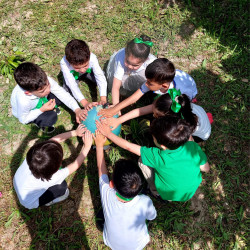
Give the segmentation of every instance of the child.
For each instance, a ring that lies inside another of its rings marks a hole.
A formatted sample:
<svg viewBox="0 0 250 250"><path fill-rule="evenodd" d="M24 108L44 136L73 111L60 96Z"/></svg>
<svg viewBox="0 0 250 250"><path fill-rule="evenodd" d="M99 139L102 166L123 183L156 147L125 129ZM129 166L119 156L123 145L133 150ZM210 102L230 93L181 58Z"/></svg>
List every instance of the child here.
<svg viewBox="0 0 250 250"><path fill-rule="evenodd" d="M65 51L65 55L60 62L61 70L63 74L64 78L64 88L71 93L78 102L84 107L88 107L89 103L85 98L81 92L78 85L80 80L88 79L97 85L99 90L100 98L100 102L103 106L107 101L107 82L103 72L99 65L97 56L90 52L88 45L84 41L76 39L72 39L66 46Z"/></svg>
<svg viewBox="0 0 250 250"><path fill-rule="evenodd" d="M203 108L197 105L190 102L189 98L185 94L181 94L179 89L178 92L174 87L173 89L169 89L167 93L161 96L155 100L153 104L133 110L118 118L107 118L106 120L113 130L119 125L130 119L134 118L151 113L153 113L153 116L156 118L167 115L167 114L176 115L180 117L183 116L184 120L195 119L197 116L198 121L196 127L192 136L198 137L202 140L207 140L211 133L211 127L208 116ZM176 102L180 104L178 112L177 110L173 111L173 106L175 106Z"/></svg>
<svg viewBox="0 0 250 250"><path fill-rule="evenodd" d="M55 112L56 103L58 106L62 102L76 113L76 120L78 123L85 118L85 111L81 110L74 98L61 87L52 78L48 77L44 71L37 65L31 62L27 62L23 63L17 67L14 73L14 77L18 85L13 89L11 97L12 114L19 119L22 124L34 123L40 128L44 131L47 126L48 128L48 133L53 132L55 128L53 127L57 120L57 115L61 112L57 107Z"/></svg>
<svg viewBox="0 0 250 250"><path fill-rule="evenodd" d="M146 220L153 220L156 216L156 211L151 199L144 195L138 195L142 188L143 184L143 176L138 166L132 160L120 160L115 163L115 167L113 173L113 178L111 184L109 184L109 179L105 162L103 146L105 142L106 138L101 135L99 131L96 131L95 144L96 142L96 151L101 198L105 221L103 235L104 243L112 249L142 249L146 246L150 239L147 228Z"/></svg>
<svg viewBox="0 0 250 250"><path fill-rule="evenodd" d="M167 93L168 89L177 88L175 89L180 89L181 93L185 94L192 100L196 96L197 92L195 81L186 73L180 70L175 70L175 67L173 63L167 59L163 58L157 59L147 66L145 73L147 80L135 93L120 103L111 108L99 111L99 114L107 117L111 117L116 114L121 110L131 104L134 103L142 97L146 92L150 91L154 91L154 93L161 95Z"/></svg>
<svg viewBox="0 0 250 250"><path fill-rule="evenodd" d="M29 209L37 208L44 205L48 206L64 200L68 197L69 193L65 179L66 177L74 172L81 166L91 147L92 143L92 136L89 131L85 132L86 129L81 123L76 130L57 135L49 140L32 146L28 152L26 158L15 174L13 181L14 187L20 202L23 206ZM84 142L84 146L76 160L65 168L59 169L62 165L63 155L62 145L58 144L74 136L81 136Z"/></svg>
<svg viewBox="0 0 250 250"><path fill-rule="evenodd" d="M153 44L148 36L144 35L141 35L140 38L136 38L127 43L126 47L113 54L110 59L108 64L106 73L108 82L108 89L111 90L112 88L112 102L115 106L115 104L119 103L119 95L126 96L126 97L132 95L136 90L140 88L142 84L146 81L145 74L145 70L148 65L157 58L150 53L150 49Z"/></svg>
<svg viewBox="0 0 250 250"><path fill-rule="evenodd" d="M196 124L192 124L176 116L170 116L168 115L154 120L151 125L150 128L156 147L143 147L129 142L113 134L108 126L103 123L97 122L96 121L98 130L109 139L119 146L141 157L141 163L139 165L149 185L152 195L159 196L164 200L181 201L187 201L193 196L202 180L201 171L208 172L209 170L209 165L205 154L195 142L188 140Z"/></svg>

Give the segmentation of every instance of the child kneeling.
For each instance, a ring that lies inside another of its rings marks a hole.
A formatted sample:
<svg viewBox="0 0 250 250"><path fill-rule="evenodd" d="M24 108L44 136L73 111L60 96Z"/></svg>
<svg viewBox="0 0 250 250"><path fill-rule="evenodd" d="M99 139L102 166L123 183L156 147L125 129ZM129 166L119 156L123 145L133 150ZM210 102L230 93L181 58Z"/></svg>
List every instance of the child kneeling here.
<svg viewBox="0 0 250 250"><path fill-rule="evenodd" d="M148 243L150 239L146 223L146 220L153 220L156 216L156 211L151 199L144 195L139 195L143 185L143 175L137 164L130 160L120 160L115 163L112 182L110 186L105 161L103 147L106 139L97 130L95 139L96 145L97 163L98 167L100 192L105 221L103 235L104 243L112 249L120 249L124 250L129 249L143 249Z"/></svg>
<svg viewBox="0 0 250 250"><path fill-rule="evenodd" d="M160 195L163 200L182 201L187 201L194 195L202 180L201 171L208 172L209 170L209 165L207 161L207 157L198 144L193 141L188 141L196 125L197 124L190 124L183 119L175 116L167 115L154 120L151 125L150 128L156 147L143 147L129 142L113 134L108 126L103 123L97 122L97 127L102 134L119 146L127 150L140 156L142 161L139 165L150 187L151 192L156 196Z"/></svg>
<svg viewBox="0 0 250 250"><path fill-rule="evenodd" d="M86 130L83 125L79 125L77 129L72 131L57 135L49 140L32 146L28 152L26 158L15 174L13 181L14 187L20 202L23 206L29 209L37 208L44 205L48 206L66 199L69 194L69 192L65 178L74 172L81 166L91 147L92 143L92 136L89 131L85 132ZM62 147L59 143L73 136L81 136L84 142L84 146L76 160L65 168L59 169L61 166L63 158L63 151Z"/></svg>

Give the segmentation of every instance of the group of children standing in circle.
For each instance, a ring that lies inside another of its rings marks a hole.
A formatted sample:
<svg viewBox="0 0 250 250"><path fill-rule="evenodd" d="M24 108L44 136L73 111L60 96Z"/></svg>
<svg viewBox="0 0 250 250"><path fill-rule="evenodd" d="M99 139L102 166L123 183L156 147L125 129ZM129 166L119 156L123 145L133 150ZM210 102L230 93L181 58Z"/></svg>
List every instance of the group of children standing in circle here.
<svg viewBox="0 0 250 250"><path fill-rule="evenodd" d="M12 113L23 124L33 123L45 132L50 133L54 131L54 125L60 112L59 105L63 103L76 113L76 121L80 124L76 130L57 135L47 141L36 144L30 148L24 161L15 174L13 182L20 203L28 209L36 208L44 205L48 206L66 199L70 195L65 178L80 167L91 148L93 138L96 145L96 152L101 199L104 217L103 239L106 245L113 249L143 249L150 240L145 220L153 220L156 216L156 211L152 201L145 193L149 194L161 201L186 201L192 198L202 180L201 172L208 172L210 168L205 154L193 138L197 137L203 140L207 140L211 132L211 126L205 110L192 102L197 93L196 83L192 77L183 71L176 69L173 63L165 58L157 58L149 52L153 44L151 39L143 34L140 38L136 38L127 43L126 47L113 54L110 59L105 74L99 65L97 58L89 49L88 45L84 41L76 39L69 42L65 49L65 55L60 62L61 69L64 79L62 88L37 65L29 62L19 65L13 74L18 85L14 89L11 97ZM126 121L149 113L153 114L154 119L149 127L156 147L146 147L135 144L113 134L112 130ZM88 110L97 104L86 100L79 87L80 80L86 80L98 86L100 99L98 104L103 105L107 103L107 93L112 92L112 105L107 109L102 109L99 113L104 119L96 122L97 129L95 135L91 134L80 122L86 118ZM138 165L128 159L122 159L116 162L110 183L104 157L104 144L107 138L119 146L139 156ZM60 143L73 136L82 137L84 145L76 160L66 167L62 168L63 152ZM134 103L149 91L153 91L157 97L152 104L131 111L116 118L112 117L120 113L122 109ZM144 177L148 184L148 191L143 186ZM119 102L122 95L123 101Z"/></svg>

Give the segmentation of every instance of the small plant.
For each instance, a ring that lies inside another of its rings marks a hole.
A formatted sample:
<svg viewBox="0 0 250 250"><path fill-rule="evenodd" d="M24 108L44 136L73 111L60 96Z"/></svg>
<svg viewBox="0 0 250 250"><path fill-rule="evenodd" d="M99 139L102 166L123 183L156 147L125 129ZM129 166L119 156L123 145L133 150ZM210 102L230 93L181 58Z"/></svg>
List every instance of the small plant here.
<svg viewBox="0 0 250 250"><path fill-rule="evenodd" d="M144 134L149 131L150 121L146 119L144 119L138 122L138 120L134 119L135 120L131 120L130 125L123 125L122 128L123 132L125 136L130 135L131 135L132 138L131 139L140 145L145 144L145 139Z"/></svg>
<svg viewBox="0 0 250 250"><path fill-rule="evenodd" d="M1 52L0 53L1 57L3 57L3 58L0 62L0 71L1 75L2 75L10 79L14 78L13 77L13 73L14 71L18 66L20 64L24 61L23 52L19 51L16 47L13 48L14 54L15 55L7 55Z"/></svg>

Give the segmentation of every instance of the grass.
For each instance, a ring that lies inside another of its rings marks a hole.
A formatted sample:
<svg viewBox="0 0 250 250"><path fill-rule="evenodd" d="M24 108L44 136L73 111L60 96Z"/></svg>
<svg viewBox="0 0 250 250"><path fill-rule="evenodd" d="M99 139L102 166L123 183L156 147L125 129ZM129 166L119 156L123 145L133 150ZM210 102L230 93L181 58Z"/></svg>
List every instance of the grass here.
<svg viewBox="0 0 250 250"><path fill-rule="evenodd" d="M249 194L248 141L249 136L248 99L249 84L248 57L249 40L248 33L248 6L246 0L198 1L194 0L178 1L174 4L164 1L159 2L154 0L116 1L109 0L77 1L14 1L1 0L0 5L0 47L1 55L11 56L14 50L22 51L25 58L38 64L51 76L60 79L59 61L63 57L65 45L73 38L85 39L103 67L112 53L123 47L127 41L142 33L152 36L154 44L152 53L160 57L166 57L174 62L177 68L186 71L195 79L198 89L198 104L213 115L212 134L208 141L201 144L207 155L212 168L210 173L203 175L203 182L199 190L198 198L185 203L162 204L154 200L159 216L148 225L152 243L146 249L248 249L247 231L247 217L249 213L248 198ZM96 229L95 216L100 207L100 200L96 167L95 151L91 151L87 159L79 171L67 179L70 190L70 198L60 204L50 207L28 210L19 205L13 188L12 179L18 166L22 163L29 148L36 142L50 139L31 125L21 125L11 114L9 98L15 85L14 80L0 76L0 135L1 139L0 182L1 199L0 249L70 249L74 248L93 249L105 249L101 233ZM56 125L57 133L70 130L75 127L74 117L64 107ZM105 155L111 173L115 161L122 157L132 158L136 160L135 156L114 145ZM75 138L63 144L65 155L65 164L71 162L80 151L81 143ZM138 138L127 135L128 139L149 143L138 132ZM82 91L90 98L88 86L83 84ZM135 131L143 117L132 124Z"/></svg>

